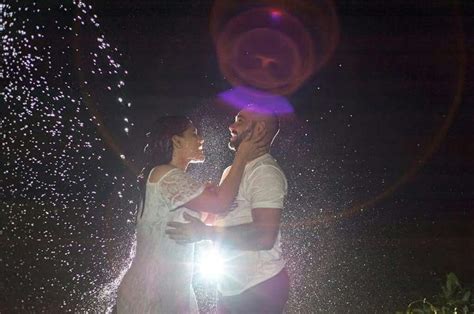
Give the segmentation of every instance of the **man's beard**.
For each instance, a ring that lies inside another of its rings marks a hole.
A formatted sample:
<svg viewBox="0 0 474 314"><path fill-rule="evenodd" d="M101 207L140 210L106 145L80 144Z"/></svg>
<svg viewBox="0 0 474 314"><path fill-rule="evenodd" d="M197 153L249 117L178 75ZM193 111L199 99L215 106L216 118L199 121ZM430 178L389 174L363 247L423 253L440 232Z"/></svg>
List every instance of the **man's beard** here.
<svg viewBox="0 0 474 314"><path fill-rule="evenodd" d="M232 151L237 151L238 148L243 139L242 138L241 136L237 136L234 141L229 141L228 144L229 149L234 150Z"/></svg>
<svg viewBox="0 0 474 314"><path fill-rule="evenodd" d="M228 145L229 149L234 150L232 151L237 151L237 150L239 146L242 142L254 128L254 124L252 124L248 129L244 131L240 134L238 134L234 141L229 141Z"/></svg>

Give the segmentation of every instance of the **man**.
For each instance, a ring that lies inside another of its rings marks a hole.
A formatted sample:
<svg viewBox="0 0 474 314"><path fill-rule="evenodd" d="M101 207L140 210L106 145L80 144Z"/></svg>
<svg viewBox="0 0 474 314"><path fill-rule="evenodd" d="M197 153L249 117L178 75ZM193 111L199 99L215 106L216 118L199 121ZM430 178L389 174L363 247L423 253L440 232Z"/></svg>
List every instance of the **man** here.
<svg viewBox="0 0 474 314"><path fill-rule="evenodd" d="M208 226L190 215L185 216L189 223L185 224L174 222L169 223L168 235L179 242L186 243L204 240L211 240L215 242L225 263L225 275L219 283L218 313L282 313L288 297L289 283L284 261L281 256L280 233L280 224L284 198L287 192L287 182L285 176L277 163L268 152L272 143L279 131L279 120L273 113L254 106L250 106L237 114L234 123L229 126L231 136L229 147L235 151L249 132L263 132L267 152L249 162L246 166L235 202L229 212L217 217L214 226ZM224 179L230 168L228 167L223 174Z"/></svg>

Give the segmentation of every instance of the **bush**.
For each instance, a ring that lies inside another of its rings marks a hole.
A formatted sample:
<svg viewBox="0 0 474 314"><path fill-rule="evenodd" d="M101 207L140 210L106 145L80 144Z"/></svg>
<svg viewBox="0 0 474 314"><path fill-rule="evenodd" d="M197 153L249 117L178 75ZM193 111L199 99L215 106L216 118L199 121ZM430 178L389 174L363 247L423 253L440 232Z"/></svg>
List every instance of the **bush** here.
<svg viewBox="0 0 474 314"><path fill-rule="evenodd" d="M464 313L462 314L474 313L474 300L470 290L462 287L457 277L454 273L449 273L447 276L446 285L441 287L442 291L440 294L436 295L429 301L425 298L411 302L408 306L406 311L395 312L398 314L426 314L430 313L441 314L455 313L459 314Z"/></svg>

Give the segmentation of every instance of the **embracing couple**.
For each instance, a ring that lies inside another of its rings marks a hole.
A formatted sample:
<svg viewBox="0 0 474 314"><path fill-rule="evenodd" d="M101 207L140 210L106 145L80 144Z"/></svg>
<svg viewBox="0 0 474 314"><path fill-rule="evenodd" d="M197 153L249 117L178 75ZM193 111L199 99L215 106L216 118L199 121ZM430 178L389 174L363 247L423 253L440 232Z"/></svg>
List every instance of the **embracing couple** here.
<svg viewBox="0 0 474 314"><path fill-rule="evenodd" d="M160 118L147 135L149 140L145 152L147 160L140 180L142 200L137 219L137 244L135 257L119 288L116 309L117 313L199 313L192 286L194 243L203 240L213 240L225 264L225 274L218 284L218 295L217 313L282 313L288 297L289 281L281 253L280 236L280 224L284 200L287 192L287 183L284 173L269 153L270 146L279 132L279 120L275 114L252 105L239 112L230 126L231 138L228 146L236 152L232 165L224 170L219 187L197 182L185 172L190 162L204 162L203 140L193 123L186 117L175 116Z"/></svg>

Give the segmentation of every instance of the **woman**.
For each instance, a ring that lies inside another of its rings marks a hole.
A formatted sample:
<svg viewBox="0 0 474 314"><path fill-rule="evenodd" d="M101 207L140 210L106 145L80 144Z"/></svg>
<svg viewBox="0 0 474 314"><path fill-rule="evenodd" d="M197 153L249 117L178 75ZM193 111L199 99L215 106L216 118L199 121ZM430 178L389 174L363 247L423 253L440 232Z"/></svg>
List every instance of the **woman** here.
<svg viewBox="0 0 474 314"><path fill-rule="evenodd" d="M137 217L137 246L134 261L122 281L118 291L117 313L198 313L197 304L191 284L193 267L194 246L190 244L178 244L165 235L166 224L170 221L183 221L183 212L199 217L201 212L217 213L227 209L231 204L237 193L244 167L247 162L262 153L264 149L256 135L249 136L239 147L229 174L219 187L209 188L193 180L185 172L190 162L203 162L205 158L202 150L203 140L190 120L181 116L159 118L151 132L147 134L149 141L145 148L146 164L139 181L143 201Z"/></svg>

